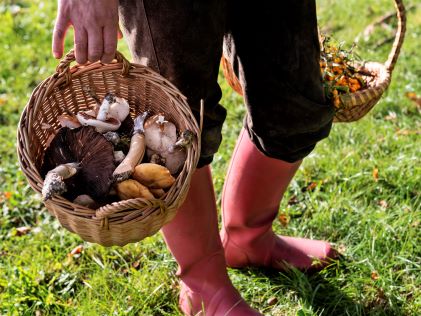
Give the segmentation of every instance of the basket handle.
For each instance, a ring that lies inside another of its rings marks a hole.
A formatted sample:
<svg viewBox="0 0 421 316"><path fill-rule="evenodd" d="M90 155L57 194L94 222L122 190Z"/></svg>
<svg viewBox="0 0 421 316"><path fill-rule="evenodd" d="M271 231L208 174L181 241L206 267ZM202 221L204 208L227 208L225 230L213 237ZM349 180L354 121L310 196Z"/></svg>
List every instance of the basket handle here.
<svg viewBox="0 0 421 316"><path fill-rule="evenodd" d="M406 11L402 0L394 0L396 10L397 14L398 24L397 30L392 48L387 61L385 62L385 66L387 70L391 73L393 70L399 56L401 47L402 47L405 35L406 29Z"/></svg>
<svg viewBox="0 0 421 316"><path fill-rule="evenodd" d="M71 80L71 77L70 64L76 60L75 56L74 49L71 49L60 61L57 67L56 68L56 73L52 77L57 78L63 76L65 77L65 83L63 84L67 85ZM120 73L124 76L128 76L131 65L129 61L125 58L123 54L118 51L116 51L115 56L116 61L117 59L117 63L122 63L122 73Z"/></svg>

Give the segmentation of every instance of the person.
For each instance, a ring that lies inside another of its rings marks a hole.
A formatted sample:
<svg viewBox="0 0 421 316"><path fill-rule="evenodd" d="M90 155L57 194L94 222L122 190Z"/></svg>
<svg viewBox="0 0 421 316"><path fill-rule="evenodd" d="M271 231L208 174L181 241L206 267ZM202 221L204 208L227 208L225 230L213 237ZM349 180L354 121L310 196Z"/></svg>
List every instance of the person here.
<svg viewBox="0 0 421 316"><path fill-rule="evenodd" d="M315 1L263 1L258 3L235 0L167 0L60 0L53 38L53 53L56 58L62 57L66 30L71 24L75 30L74 45L77 63L96 62L110 63L115 54L119 21L135 62L149 66L174 83L187 98L194 115L198 118L200 98L205 100L204 123L200 161L192 178L190 190L184 203L173 220L162 229L165 241L179 266L178 275L181 280L180 306L185 315L196 315L202 312L208 315L261 315L245 302L230 281L226 268L261 267L281 270L290 265L303 270L314 269L313 260L324 262L336 254L328 242L275 235L272 228L282 196L302 161L313 149L318 141L328 136L332 124L333 110L325 101L319 66L320 49L318 39ZM221 142L221 130L227 111L218 103L221 97L221 90L217 82L218 72L223 46L226 54L242 85L247 114L232 157L223 190L222 205L222 230L218 232L217 210L209 165Z"/></svg>

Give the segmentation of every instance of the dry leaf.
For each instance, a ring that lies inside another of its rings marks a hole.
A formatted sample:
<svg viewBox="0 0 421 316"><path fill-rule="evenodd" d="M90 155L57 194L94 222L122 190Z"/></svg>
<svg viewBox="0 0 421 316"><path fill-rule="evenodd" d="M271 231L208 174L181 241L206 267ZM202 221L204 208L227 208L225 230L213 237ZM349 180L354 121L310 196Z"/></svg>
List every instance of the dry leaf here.
<svg viewBox="0 0 421 316"><path fill-rule="evenodd" d="M317 186L318 185L317 182L311 182L309 186L308 184L307 190L310 191L314 190Z"/></svg>
<svg viewBox="0 0 421 316"><path fill-rule="evenodd" d="M379 173L378 168L374 168L372 174L374 181L377 182L379 178Z"/></svg>
<svg viewBox="0 0 421 316"><path fill-rule="evenodd" d="M346 253L347 249L346 245L342 244L338 246L337 250L340 254L344 255Z"/></svg>
<svg viewBox="0 0 421 316"><path fill-rule="evenodd" d="M16 236L22 236L27 234L31 231L31 227L25 226L17 228L16 229Z"/></svg>
<svg viewBox="0 0 421 316"><path fill-rule="evenodd" d="M416 221L412 223L411 222L411 227L414 227L415 228L419 226L420 222L420 220L418 220Z"/></svg>
<svg viewBox="0 0 421 316"><path fill-rule="evenodd" d="M395 112L391 112L391 111L383 118L387 121L396 121L397 119L397 114Z"/></svg>
<svg viewBox="0 0 421 316"><path fill-rule="evenodd" d="M279 300L275 297L272 297L268 299L266 303L267 303L267 305L271 306L275 305L278 301Z"/></svg>
<svg viewBox="0 0 421 316"><path fill-rule="evenodd" d="M421 97L419 97L415 94L417 93L411 92L407 92L406 95L408 98L416 103L418 109L421 110Z"/></svg>
<svg viewBox="0 0 421 316"><path fill-rule="evenodd" d="M371 274L371 278L372 280L376 280L379 279L380 276L379 275L377 271L372 271Z"/></svg>
<svg viewBox="0 0 421 316"><path fill-rule="evenodd" d="M287 227L289 222L289 218L286 213L281 213L280 215L279 213L278 219L281 224L283 227Z"/></svg>
<svg viewBox="0 0 421 316"><path fill-rule="evenodd" d="M296 195L293 195L288 201L288 205L294 205L299 203L299 201Z"/></svg>
<svg viewBox="0 0 421 316"><path fill-rule="evenodd" d="M132 263L132 267L137 270L140 266L140 261L136 261Z"/></svg>
<svg viewBox="0 0 421 316"><path fill-rule="evenodd" d="M421 134L421 130L408 130L404 129L402 130L398 129L396 133L396 135L401 135L405 136L410 135L417 135Z"/></svg>
<svg viewBox="0 0 421 316"><path fill-rule="evenodd" d="M79 245L73 249L69 254L71 256L72 256L82 253L83 249L84 249L83 246L84 245Z"/></svg>
<svg viewBox="0 0 421 316"><path fill-rule="evenodd" d="M386 209L388 206L388 204L386 200L381 200L377 203L383 208Z"/></svg>
<svg viewBox="0 0 421 316"><path fill-rule="evenodd" d="M4 192L4 196L6 199L10 199L12 197L12 193L10 192Z"/></svg>

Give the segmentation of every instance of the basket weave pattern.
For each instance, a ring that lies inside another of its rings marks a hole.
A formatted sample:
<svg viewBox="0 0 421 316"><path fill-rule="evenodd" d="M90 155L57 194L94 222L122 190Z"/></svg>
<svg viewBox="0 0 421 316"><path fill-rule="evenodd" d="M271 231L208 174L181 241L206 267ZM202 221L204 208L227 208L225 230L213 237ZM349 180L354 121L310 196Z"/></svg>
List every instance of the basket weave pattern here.
<svg viewBox="0 0 421 316"><path fill-rule="evenodd" d="M106 65L95 63L85 66L70 67L70 63L76 59L71 51L60 63L54 75L48 78L36 87L22 114L18 130L18 153L20 165L32 188L38 193L42 191L43 180L39 173L42 164L44 153L53 135L52 130L57 131L60 127L57 117L64 113L75 113L95 107L95 102L83 89L89 87L102 99L108 91L126 99L130 105L130 114L133 118L147 109L152 114L163 112L168 120L174 122L178 130L190 130L197 135L191 147L187 149L187 160L175 183L162 199L150 200L139 198L112 203L95 210L72 203L62 197L57 196L45 202L47 208L60 222L66 229L79 235L86 241L98 243L105 246L120 245L138 241L154 234L174 217L178 208L187 194L192 173L196 167L200 152L200 129L183 95L166 79L144 66L129 63L120 53L116 54L116 62Z"/></svg>
<svg viewBox="0 0 421 316"><path fill-rule="evenodd" d="M388 59L385 64L373 62L366 63L359 66L359 73L366 74L367 84L367 88L353 93L340 95L343 107L337 110L334 117L334 122L352 122L358 120L368 113L380 99L383 93L388 87L391 81L392 72L399 56L400 50L403 43L406 30L406 15L404 6L402 0L394 0L395 8L397 13L398 25L393 45L390 53ZM228 83L238 94L243 95L242 86L231 65L227 57L222 56L221 63L224 76Z"/></svg>

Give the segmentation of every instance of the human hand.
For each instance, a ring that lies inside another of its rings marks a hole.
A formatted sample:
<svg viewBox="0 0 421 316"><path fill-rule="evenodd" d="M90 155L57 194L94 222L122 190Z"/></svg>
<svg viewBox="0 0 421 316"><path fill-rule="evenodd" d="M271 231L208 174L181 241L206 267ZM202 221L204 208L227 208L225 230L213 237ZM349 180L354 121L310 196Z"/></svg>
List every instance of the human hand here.
<svg viewBox="0 0 421 316"><path fill-rule="evenodd" d="M68 28L71 24L74 29L74 44L76 61L80 64L84 64L88 61L93 62L100 60L104 63L110 63L113 59L115 55L117 44L117 38L119 33L118 22L118 0L58 0L58 7L57 18L54 30L53 37L52 49L54 57L58 59L62 57L65 36Z"/></svg>

